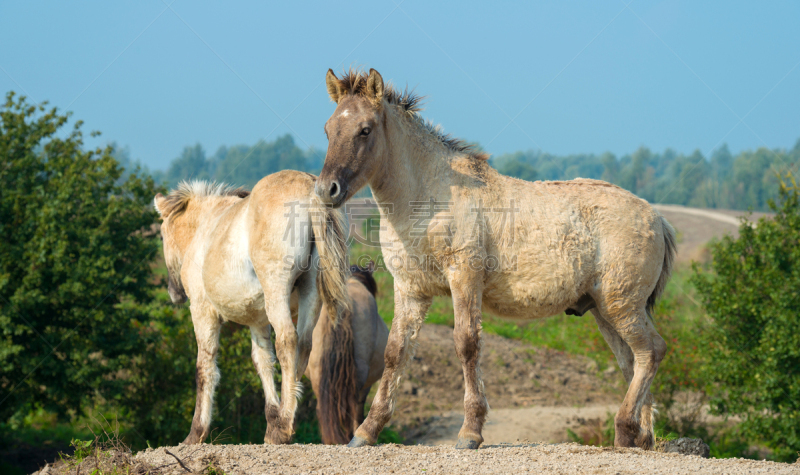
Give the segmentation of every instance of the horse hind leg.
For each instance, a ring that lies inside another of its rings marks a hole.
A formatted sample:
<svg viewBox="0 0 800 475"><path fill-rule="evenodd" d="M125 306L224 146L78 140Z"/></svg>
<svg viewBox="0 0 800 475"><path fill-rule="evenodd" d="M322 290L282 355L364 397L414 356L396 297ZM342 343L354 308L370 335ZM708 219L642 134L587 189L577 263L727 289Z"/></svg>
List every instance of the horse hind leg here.
<svg viewBox="0 0 800 475"><path fill-rule="evenodd" d="M600 330L615 355L621 370L629 386L624 400L615 418L615 445L651 449L655 443L653 397L649 390L659 365L666 352L666 344L657 332L643 309L627 313L619 312L615 318L597 310L593 311Z"/></svg>
<svg viewBox="0 0 800 475"><path fill-rule="evenodd" d="M655 434L654 430L655 416L657 414L653 393L648 391L646 395L645 400L642 406L639 424L640 424L640 434L636 442L638 446L648 449L652 449L655 445Z"/></svg>
<svg viewBox="0 0 800 475"><path fill-rule="evenodd" d="M280 400L276 391L274 378L275 351L271 339L271 325L261 326L250 326L252 347L251 352L252 359L257 372L262 382L265 396L265 416L269 425L271 419L275 420L278 416L280 407ZM265 434L265 442L268 442L268 434Z"/></svg>
<svg viewBox="0 0 800 475"><path fill-rule="evenodd" d="M267 297L267 314L276 335L276 346L278 359L281 365L281 398L279 411L272 410L267 413L268 425L267 434L265 438L268 443L279 444L289 443L293 434L295 413L297 408L297 403L302 394L302 387L298 382L297 372L298 348L298 336L292 323L288 291L286 296L281 297L279 293L264 292Z"/></svg>

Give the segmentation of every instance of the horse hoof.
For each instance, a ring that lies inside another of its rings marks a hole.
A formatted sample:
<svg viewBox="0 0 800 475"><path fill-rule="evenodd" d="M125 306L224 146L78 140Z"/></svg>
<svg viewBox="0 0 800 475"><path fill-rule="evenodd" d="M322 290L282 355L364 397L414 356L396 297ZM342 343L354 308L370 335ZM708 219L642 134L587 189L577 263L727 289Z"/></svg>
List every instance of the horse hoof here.
<svg viewBox="0 0 800 475"><path fill-rule="evenodd" d="M277 427L269 428L268 429L265 435L265 443L272 445L279 445L290 444L292 437L292 432L286 428L282 428L278 426Z"/></svg>
<svg viewBox="0 0 800 475"><path fill-rule="evenodd" d="M205 438L205 434L199 434L195 431L192 431L185 439L181 444L188 445L193 445L198 444L203 442Z"/></svg>
<svg viewBox="0 0 800 475"><path fill-rule="evenodd" d="M355 448L368 446L370 445L368 441L367 440L357 436L354 436L352 440L348 443L348 447Z"/></svg>
<svg viewBox="0 0 800 475"><path fill-rule="evenodd" d="M291 443L291 435L287 436L283 435L276 435L278 436L265 437L265 444L274 445L285 445Z"/></svg>
<svg viewBox="0 0 800 475"><path fill-rule="evenodd" d="M474 440L463 438L459 438L455 447L457 449L478 449L480 444L479 442Z"/></svg>

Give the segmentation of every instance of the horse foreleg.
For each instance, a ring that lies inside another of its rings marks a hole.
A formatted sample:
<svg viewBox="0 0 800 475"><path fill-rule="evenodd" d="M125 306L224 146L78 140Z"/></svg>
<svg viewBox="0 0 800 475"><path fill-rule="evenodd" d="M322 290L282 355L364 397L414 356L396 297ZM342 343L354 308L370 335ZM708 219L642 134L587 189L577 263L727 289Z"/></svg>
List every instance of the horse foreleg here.
<svg viewBox="0 0 800 475"><path fill-rule="evenodd" d="M271 325L261 326L250 326L252 347L251 350L251 356L258 374L262 382L265 396L265 415L268 424L270 423L269 416L272 413L276 414L279 412L280 402L275 386L274 377L275 352L271 338ZM265 434L265 442L267 442L267 434Z"/></svg>
<svg viewBox="0 0 800 475"><path fill-rule="evenodd" d="M190 307L198 348L198 354L196 364L196 405L190 433L182 443L187 444L194 444L203 442L209 433L213 406L214 393L219 380L219 373L216 363L216 359L219 346L220 324L219 319L210 304L194 303Z"/></svg>
<svg viewBox="0 0 800 475"><path fill-rule="evenodd" d="M486 398L479 363L481 347L481 300L480 283L465 282L461 283L457 281L450 283L453 297L455 326L454 331L454 339L456 352L462 364L465 388L464 402L465 414L465 419L458 436L457 449L477 449L483 441L482 430L489 408Z"/></svg>
<svg viewBox="0 0 800 475"><path fill-rule="evenodd" d="M413 298L407 295L395 285L395 314L384 355L385 367L376 395L366 420L360 425L348 446L355 447L375 444L379 433L390 419L395 407L396 393L400 380L413 356L416 346L418 333L431 302L431 298Z"/></svg>
<svg viewBox="0 0 800 475"><path fill-rule="evenodd" d="M302 394L302 386L297 384L297 361L298 337L291 319L291 313L287 296L284 302L276 302L268 305L268 315L270 322L276 333L276 346L278 359L281 365L281 399L279 412L275 407L269 409L267 416L268 424L267 433L265 439L267 443L278 444L290 443L293 432L294 418L298 399Z"/></svg>

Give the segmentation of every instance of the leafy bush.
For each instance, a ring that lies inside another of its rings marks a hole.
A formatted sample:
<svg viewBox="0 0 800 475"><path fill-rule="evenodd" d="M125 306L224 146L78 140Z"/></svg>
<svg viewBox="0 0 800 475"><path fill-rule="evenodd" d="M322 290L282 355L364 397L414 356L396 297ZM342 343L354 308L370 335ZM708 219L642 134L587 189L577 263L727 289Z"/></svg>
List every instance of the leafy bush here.
<svg viewBox="0 0 800 475"><path fill-rule="evenodd" d="M60 115L55 108L47 111L44 105L35 106L9 92L0 113L0 289L0 421L13 416L21 417L34 407L43 407L60 415L80 413L82 407L99 398L113 398L125 390L125 374L133 356L144 349L136 328L149 317L140 303L148 301L152 288L150 263L159 251L159 241L152 228L156 215L150 203L157 190L152 179L131 174L124 182L119 182L122 171L109 148L84 151L80 120L69 134L59 133L70 115Z"/></svg>
<svg viewBox="0 0 800 475"><path fill-rule="evenodd" d="M717 414L743 418L739 428L743 436L762 441L773 450L776 457L783 460L795 460L800 449L800 313L800 193L794 179L788 174L788 183L781 181L779 203L769 202L776 215L771 219L762 218L755 227L742 222L739 238L726 237L710 247L713 258L710 269L705 270L696 265L693 281L702 299L703 306L713 321L704 331L704 344L708 357L703 376L709 384L712 408Z"/></svg>

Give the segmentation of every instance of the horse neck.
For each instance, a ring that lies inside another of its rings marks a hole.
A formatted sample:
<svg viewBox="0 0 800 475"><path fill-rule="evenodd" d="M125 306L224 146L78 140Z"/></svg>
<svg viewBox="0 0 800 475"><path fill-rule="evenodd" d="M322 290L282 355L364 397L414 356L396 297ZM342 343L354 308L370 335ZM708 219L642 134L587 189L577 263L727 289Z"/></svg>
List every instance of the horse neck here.
<svg viewBox="0 0 800 475"><path fill-rule="evenodd" d="M394 221L407 221L411 202L428 200L433 196L439 196L438 190L443 187L449 187L451 176L451 170L447 161L450 153L444 145L426 131L422 130L419 125L399 116L400 112L388 107L387 113L386 132L388 152L379 170L372 178L369 183L375 199L379 205L382 217Z"/></svg>

